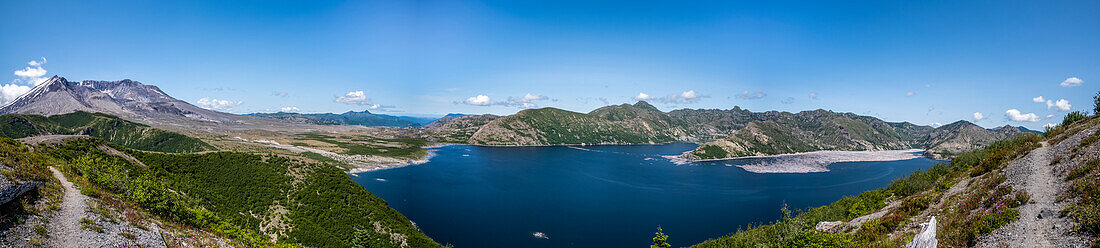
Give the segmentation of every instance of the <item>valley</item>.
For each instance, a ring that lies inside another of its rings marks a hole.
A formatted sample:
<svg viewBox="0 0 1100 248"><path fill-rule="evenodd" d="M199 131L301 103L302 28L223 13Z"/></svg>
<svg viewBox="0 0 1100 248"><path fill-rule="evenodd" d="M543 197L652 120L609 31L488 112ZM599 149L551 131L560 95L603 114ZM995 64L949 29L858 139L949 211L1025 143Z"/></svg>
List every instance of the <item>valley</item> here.
<svg viewBox="0 0 1100 248"><path fill-rule="evenodd" d="M526 174L510 168L553 168L552 164L574 164L582 174L557 174L568 182L543 181L526 189L511 186L519 195L501 194L502 204L539 194L553 194L549 200L579 203L578 198L599 198L608 194L653 195L660 191L688 192L704 199L733 194L760 200L754 214L731 219L745 228L777 218L774 211L786 204L809 212L784 217L775 226L794 225L800 221L868 221L864 214L895 211L896 204L950 199L940 191L925 193L927 182L899 194L897 177L912 173L909 180L951 180L978 181L999 180L984 162L960 167L983 149L997 149L1000 140L1018 140L1038 136L1024 129L1010 126L987 129L963 120L939 127L887 122L868 116L819 110L797 112L753 112L737 107L728 110L682 109L664 112L645 102L606 106L584 114L555 108L526 109L512 115L450 115L422 124L367 112L323 115L319 114L236 115L198 108L168 96L155 87L128 80L71 82L55 76L3 110L15 112L0 116L0 134L24 141L11 148L43 159L30 171L47 164L66 175L60 180L44 174L30 178L37 182L70 181L77 187L48 184L40 190L56 193L23 197L20 209L35 209L7 217L64 215L50 207L80 191L87 208L100 208L80 230L139 230L110 237L141 236L150 225L167 234L159 240L170 246L222 244L231 246L386 247L432 247L448 244L483 246L515 245L537 247L589 240L560 227L531 227L527 232L542 233L535 241L521 233L505 233L532 216L517 212L493 225L510 238L486 240L464 238L447 220L461 214L425 207L433 199L403 195L415 187L425 197L433 195L432 183L494 185L492 179ZM710 181L680 181L694 185L724 185L721 181L815 178L835 183L801 188L838 189L816 197L797 195L786 185L751 184L687 189L674 185L655 185L645 171L628 173L638 178L621 178L623 173L583 172L606 165L587 165L578 161L639 161L617 166L619 170L639 165L688 178L705 174L724 175ZM630 225L663 225L669 233L692 237L684 240L705 248L769 231L763 225L714 240L705 240L731 230L715 223L658 221ZM856 228L821 234L844 242L901 243L911 229L898 227L915 223L902 220L884 228L895 233L886 238L860 232L867 223L847 224ZM456 181L433 173L460 173L446 168L457 165L468 171L506 170L510 174ZM849 215L807 217L832 199L857 194L822 208L845 208ZM607 227L624 231L602 246L640 239L631 228ZM42 220L13 226L13 231L60 227ZM595 195L564 192L557 185L581 183ZM64 233L35 234L35 241L54 245ZM743 204L739 202L697 204L713 211ZM966 168L985 168L977 179L964 179ZM889 216L912 218L924 216L917 208ZM470 199L493 189L465 188ZM591 201L564 209L585 208L587 203L603 206L616 203ZM534 156L514 161L503 167L499 163L512 156ZM634 212L620 217L633 220L652 213ZM563 211L527 206L520 209L539 212ZM814 234L801 225L793 237ZM506 210L475 215L487 219ZM522 166L535 159L549 164ZM24 241L7 239L8 244L29 244ZM469 204L453 198L451 206ZM937 173L933 179L921 179L926 173ZM950 159L952 165L932 165ZM416 186L406 183L429 179ZM619 219L607 223L633 223ZM969 235L960 242L974 242ZM707 216L724 216L720 211Z"/></svg>

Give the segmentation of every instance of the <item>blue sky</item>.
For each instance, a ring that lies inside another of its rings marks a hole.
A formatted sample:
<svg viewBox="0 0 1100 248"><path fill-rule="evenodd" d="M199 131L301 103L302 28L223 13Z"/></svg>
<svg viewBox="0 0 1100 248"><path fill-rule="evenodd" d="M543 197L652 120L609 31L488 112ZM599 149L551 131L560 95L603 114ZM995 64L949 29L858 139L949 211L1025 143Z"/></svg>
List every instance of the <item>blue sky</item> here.
<svg viewBox="0 0 1100 248"><path fill-rule="evenodd" d="M5 96L31 86L42 70L74 80L117 80L127 78L155 85L179 99L236 113L267 112L295 108L301 112L340 112L358 110L404 115L439 115L452 112L510 114L527 107L554 107L585 112L607 104L631 103L643 92L661 109L704 108L797 111L817 108L871 115L888 120L926 124L970 120L987 127L1009 124L1036 128L1057 121L1069 110L1091 110L1091 96L1100 89L1100 1L866 1L631 2L555 1L132 1L44 1L3 1L0 6L0 68L11 72L3 83ZM1081 84L1071 87L1060 86L1067 79Z"/></svg>

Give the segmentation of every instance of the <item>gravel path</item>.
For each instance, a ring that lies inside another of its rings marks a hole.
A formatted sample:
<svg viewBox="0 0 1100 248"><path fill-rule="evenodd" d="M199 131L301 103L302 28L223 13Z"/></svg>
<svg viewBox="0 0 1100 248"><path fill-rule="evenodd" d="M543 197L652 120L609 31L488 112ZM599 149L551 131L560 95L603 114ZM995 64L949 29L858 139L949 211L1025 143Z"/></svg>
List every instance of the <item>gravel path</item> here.
<svg viewBox="0 0 1100 248"><path fill-rule="evenodd" d="M50 168L53 174L62 184L64 191L61 204L61 208L57 213L50 221L57 224L51 226L50 235L51 243L63 247L79 247L87 242L79 238L86 235L78 235L85 230L80 229L79 221L84 217L87 196L81 194L67 178L60 172L51 166Z"/></svg>
<svg viewBox="0 0 1100 248"><path fill-rule="evenodd" d="M1019 219L996 230L980 239L976 247L1087 247L1087 241L1078 236L1069 234L1072 229L1071 220L1060 214L1060 210L1064 207L1063 203L1056 202L1058 195L1065 186L1065 181L1055 175L1051 164L1052 158L1052 148L1043 142L1043 146L1032 151L1024 157L1012 161L1005 169L1006 181L1015 188L1025 190L1031 195L1032 203L1021 205Z"/></svg>

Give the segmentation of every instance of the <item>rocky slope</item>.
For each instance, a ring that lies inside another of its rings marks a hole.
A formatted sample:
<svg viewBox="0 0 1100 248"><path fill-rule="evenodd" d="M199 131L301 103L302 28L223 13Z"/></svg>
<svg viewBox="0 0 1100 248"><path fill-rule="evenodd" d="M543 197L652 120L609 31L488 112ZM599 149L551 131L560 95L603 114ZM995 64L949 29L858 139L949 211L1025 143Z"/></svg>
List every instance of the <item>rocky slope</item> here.
<svg viewBox="0 0 1100 248"><path fill-rule="evenodd" d="M810 208L793 217L785 212L780 221L745 229L691 246L697 247L903 247L912 242L915 234L931 228L931 235L940 247L1097 247L1100 243L1100 177L1100 118L1094 116L1081 120L1071 120L1043 135L1029 133L994 142L982 148L964 152L951 161L895 180L889 186L844 198L825 206ZM950 132L957 129L975 129L967 123L957 123L939 132ZM990 130L1008 132L1021 131L1013 126ZM977 140L969 138L956 138L964 140ZM924 223L936 223L928 227Z"/></svg>
<svg viewBox="0 0 1100 248"><path fill-rule="evenodd" d="M12 102L0 108L0 113L14 113L50 116L80 111L107 113L113 115L141 120L188 120L210 122L233 122L241 120L241 116L204 109L173 98L156 87L127 79L119 81L97 81L87 80L79 82L69 81L62 77L54 76Z"/></svg>
<svg viewBox="0 0 1100 248"><path fill-rule="evenodd" d="M439 141L449 143L466 143L474 133L478 131L481 127L494 120L501 117L490 114L482 115L450 115L436 120L424 126L426 131L430 132L432 137L438 137Z"/></svg>

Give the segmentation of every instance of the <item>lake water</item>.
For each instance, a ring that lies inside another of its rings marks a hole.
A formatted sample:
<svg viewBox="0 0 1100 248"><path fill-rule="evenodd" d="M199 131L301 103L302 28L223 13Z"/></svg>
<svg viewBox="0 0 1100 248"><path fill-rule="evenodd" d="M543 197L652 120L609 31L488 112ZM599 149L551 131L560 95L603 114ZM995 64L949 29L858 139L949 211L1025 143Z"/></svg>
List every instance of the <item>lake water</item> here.
<svg viewBox="0 0 1100 248"><path fill-rule="evenodd" d="M425 164L356 174L352 178L368 190L386 200L394 208L407 216L426 234L438 242L462 248L469 247L644 247L650 243L657 226L662 226L673 247L685 246L725 235L751 223L772 222L780 217L779 210L784 202L794 208L805 208L828 204L842 197L886 186L895 178L903 177L921 168L929 168L939 161L923 158L886 162L849 162L830 165L830 172L798 174L756 174L731 165L737 160L676 165L661 156L678 154L696 148L695 144L678 143L662 145L563 147L483 147L460 145L446 146L436 150L437 155ZM535 237L536 231L545 234L546 238Z"/></svg>

